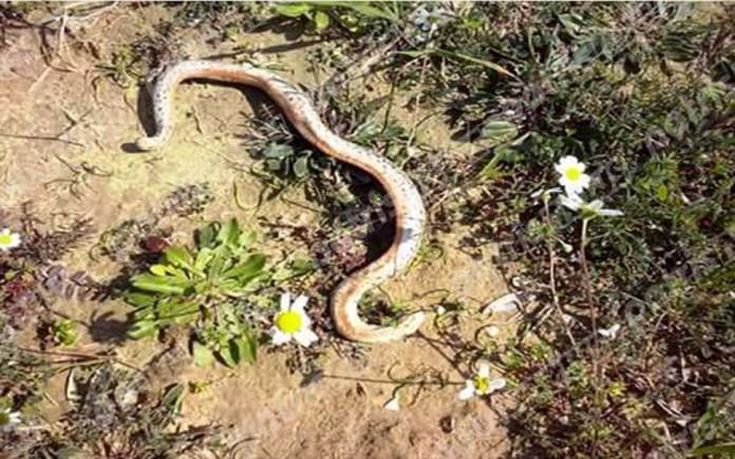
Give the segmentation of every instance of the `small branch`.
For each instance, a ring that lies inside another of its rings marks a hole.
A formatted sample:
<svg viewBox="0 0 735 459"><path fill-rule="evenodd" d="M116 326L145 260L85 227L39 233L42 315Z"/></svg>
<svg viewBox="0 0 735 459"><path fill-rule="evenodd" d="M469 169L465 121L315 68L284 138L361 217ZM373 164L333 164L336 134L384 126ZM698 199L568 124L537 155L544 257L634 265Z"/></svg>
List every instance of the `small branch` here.
<svg viewBox="0 0 735 459"><path fill-rule="evenodd" d="M51 351L39 350L18 346L17 348L22 351L35 354L68 357L72 357L92 360L111 361L131 369L138 371L142 371L141 369L125 362L115 357L96 354L92 354L76 351ZM62 361L57 363L63 363Z"/></svg>
<svg viewBox="0 0 735 459"><path fill-rule="evenodd" d="M81 143L77 142L56 137L48 136L43 136L15 134L0 133L0 137L5 137L18 139L29 140L55 141L71 145L81 147L85 146Z"/></svg>

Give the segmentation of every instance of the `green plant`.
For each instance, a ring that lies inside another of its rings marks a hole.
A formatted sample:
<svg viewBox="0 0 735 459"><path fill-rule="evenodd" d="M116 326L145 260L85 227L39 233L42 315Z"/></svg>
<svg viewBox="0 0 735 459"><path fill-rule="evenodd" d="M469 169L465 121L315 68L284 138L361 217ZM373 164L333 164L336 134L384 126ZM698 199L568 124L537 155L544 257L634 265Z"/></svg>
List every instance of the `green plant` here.
<svg viewBox="0 0 735 459"><path fill-rule="evenodd" d="M235 219L223 224L217 223L210 224L197 233L195 249L191 250L182 246L173 246L166 249L160 262L149 266L149 272L133 276L130 281L131 287L126 295L126 300L137 308L133 314L134 321L128 335L136 339L157 334L159 330L168 326L190 324L199 321L208 330L219 331L218 336L236 334L235 345L238 350L248 346L254 348L255 340L233 311L234 305L256 289L259 281L266 275L265 266L266 258L263 254L251 251L256 237L255 233L242 231ZM228 363L236 363L241 359L227 356L223 359ZM242 355L254 361L254 350ZM224 349L216 345L214 351L224 356ZM220 344L222 339L205 341ZM195 347L195 358L202 353ZM242 341L239 337L246 339L247 345Z"/></svg>
<svg viewBox="0 0 735 459"><path fill-rule="evenodd" d="M178 245L167 248L158 262L149 266L147 272L132 276L124 298L137 309L132 313L133 323L127 335L135 339L157 336L159 331L168 327L189 326L194 330L191 348L195 364L205 366L218 359L227 366L234 366L242 361L255 362L258 342L264 317L271 313L273 300L260 294L261 290L275 284L280 284L313 271L313 265L305 260L288 257L284 261L267 268L265 255L252 249L257 235L251 231L242 231L236 219L224 223L214 222L197 231L193 249Z"/></svg>
<svg viewBox="0 0 735 459"><path fill-rule="evenodd" d="M51 334L55 342L65 346L73 346L77 340L77 332L76 323L71 320L64 320L55 322L51 326Z"/></svg>
<svg viewBox="0 0 735 459"><path fill-rule="evenodd" d="M320 33L325 31L333 24L352 33L361 33L370 27L375 20L397 21L398 15L394 9L395 5L379 2L344 2L321 1L317 2L306 2L282 4L274 6L273 12L281 16L305 21L315 32Z"/></svg>

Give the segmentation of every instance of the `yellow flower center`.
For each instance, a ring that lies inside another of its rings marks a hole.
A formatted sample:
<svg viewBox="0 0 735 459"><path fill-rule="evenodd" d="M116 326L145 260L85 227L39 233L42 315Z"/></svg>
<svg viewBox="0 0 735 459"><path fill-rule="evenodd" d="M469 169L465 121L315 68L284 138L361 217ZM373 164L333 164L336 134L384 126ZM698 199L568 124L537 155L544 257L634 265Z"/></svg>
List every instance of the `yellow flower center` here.
<svg viewBox="0 0 735 459"><path fill-rule="evenodd" d="M0 412L0 426L4 426L9 425L11 420L10 418L10 414L7 412Z"/></svg>
<svg viewBox="0 0 735 459"><path fill-rule="evenodd" d="M473 382L474 384L476 393L483 395L489 392L490 387L490 383L489 378L485 377L476 377Z"/></svg>
<svg viewBox="0 0 735 459"><path fill-rule="evenodd" d="M573 182L577 181L581 178L582 174L581 170L577 168L572 167L570 168L569 168L565 171L565 175L568 180Z"/></svg>
<svg viewBox="0 0 735 459"><path fill-rule="evenodd" d="M291 311L286 311L288 312L283 312L278 315L275 321L276 327L282 332L288 334L292 334L297 332L301 330L303 325L302 321L302 317L297 312Z"/></svg>
<svg viewBox="0 0 735 459"><path fill-rule="evenodd" d="M0 246L9 246L13 243L13 239L11 234L0 234Z"/></svg>

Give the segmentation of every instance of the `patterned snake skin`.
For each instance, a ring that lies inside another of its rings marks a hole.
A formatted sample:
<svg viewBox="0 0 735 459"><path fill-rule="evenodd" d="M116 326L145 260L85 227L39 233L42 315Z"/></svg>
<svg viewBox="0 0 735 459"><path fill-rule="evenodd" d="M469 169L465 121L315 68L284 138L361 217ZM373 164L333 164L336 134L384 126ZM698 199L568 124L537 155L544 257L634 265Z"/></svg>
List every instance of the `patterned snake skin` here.
<svg viewBox="0 0 735 459"><path fill-rule="evenodd" d="M380 327L366 323L358 316L358 303L364 293L398 274L409 265L417 253L424 228L426 215L422 200L415 186L407 176L386 159L370 150L342 139L324 125L312 103L305 94L274 73L247 65L192 60L181 62L168 68L157 80L152 95L156 127L155 136L139 138L136 145L142 150L153 150L165 145L173 130L172 109L172 95L178 83L190 79L200 79L243 84L256 87L266 92L280 107L293 125L305 139L328 155L357 167L367 172L380 182L391 199L395 210L396 232L393 244L381 257L347 278L336 288L331 297L331 311L338 332L345 338L356 341L374 343L397 340L415 332L424 320L424 314L420 312L412 314L394 327Z"/></svg>

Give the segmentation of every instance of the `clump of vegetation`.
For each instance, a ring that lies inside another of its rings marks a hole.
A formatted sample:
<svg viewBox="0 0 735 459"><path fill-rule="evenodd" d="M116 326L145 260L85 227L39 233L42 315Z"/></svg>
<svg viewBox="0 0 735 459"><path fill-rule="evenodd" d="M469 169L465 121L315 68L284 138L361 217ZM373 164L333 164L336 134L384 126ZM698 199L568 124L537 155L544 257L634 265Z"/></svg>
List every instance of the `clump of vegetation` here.
<svg viewBox="0 0 735 459"><path fill-rule="evenodd" d="M436 29L429 50L402 54L410 60L394 68L408 83L422 65L430 68L426 99L448 104L460 136L486 147L479 155L475 193L463 195L462 218L475 229L468 246L491 241L501 243L501 265L522 291L536 295L516 340L483 351L519 383L515 393L520 403L508 419L515 452L558 457L664 454L668 456L687 453L688 448L731 441L735 431L706 425L728 426L709 410L729 395L733 378L733 271L732 196L735 168L728 128L734 118L731 80L720 70L732 60L726 23L733 18L729 8L707 14L690 5L592 4L572 11L568 5L523 5L477 4ZM623 217L578 226L575 215L544 191L552 188L554 164L568 154L586 162L593 181L590 191L624 213Z"/></svg>
<svg viewBox="0 0 735 459"><path fill-rule="evenodd" d="M206 425L171 431L179 415L185 393L183 385L172 385L159 392L149 386L142 386L137 373L122 370L110 364L104 364L81 370L72 370L67 379L66 392L67 400L73 407L55 424L54 429L0 430L0 450L21 457L85 457L89 455L111 457L157 458L190 453L200 453L224 450L224 445L220 438L221 429L217 426Z"/></svg>
<svg viewBox="0 0 735 459"><path fill-rule="evenodd" d="M387 25L399 19L402 8L401 3L357 2L299 2L273 6L273 12L276 17L281 17L303 22L307 27L307 31L320 34L331 31L347 33L354 38L370 33L374 33L376 28L383 28Z"/></svg>
<svg viewBox="0 0 735 459"><path fill-rule="evenodd" d="M311 268L308 263L290 260L276 267L266 268L266 256L252 250L256 237L254 232L242 231L235 219L224 223L215 222L205 227L197 233L193 250L182 246L171 246L164 250L161 260L149 267L149 272L133 276L130 280L131 288L126 295L127 301L136 307L129 336L136 339L158 335L161 330L171 326L195 325L192 351L196 364L209 365L216 355L227 366L236 366L240 361L255 362L260 328L273 309L255 294L280 281L308 273Z"/></svg>
<svg viewBox="0 0 735 459"><path fill-rule="evenodd" d="M0 322L5 333L33 328L40 317L49 315L49 307L54 303L47 293L63 293L64 287L68 287L72 280L62 272L57 272L57 283L52 286L47 283L48 275L55 261L74 248L91 232L90 220L78 219L72 221L65 227L48 229L35 215L29 202L23 206L21 214L16 220L5 214L0 215L0 227L10 234L10 227L20 227L20 231L11 235L17 239L17 246L0 251ZM93 294L101 292L101 286L89 284L87 294ZM80 278L85 275L82 271L75 275ZM55 290L57 285L62 292Z"/></svg>
<svg viewBox="0 0 735 459"><path fill-rule="evenodd" d="M168 244L167 239L171 231L165 227L161 227L161 222L167 217L188 217L200 214L214 199L208 183L195 184L182 186L177 188L167 195L161 204L144 217L126 220L115 227L104 232L100 237L99 242L93 250L93 254L99 253L117 261L128 262L147 258L147 254L157 256Z"/></svg>

